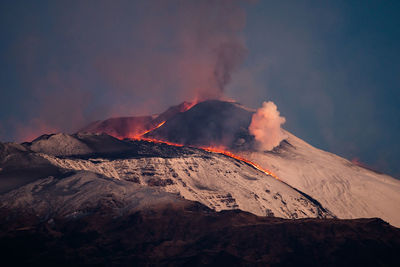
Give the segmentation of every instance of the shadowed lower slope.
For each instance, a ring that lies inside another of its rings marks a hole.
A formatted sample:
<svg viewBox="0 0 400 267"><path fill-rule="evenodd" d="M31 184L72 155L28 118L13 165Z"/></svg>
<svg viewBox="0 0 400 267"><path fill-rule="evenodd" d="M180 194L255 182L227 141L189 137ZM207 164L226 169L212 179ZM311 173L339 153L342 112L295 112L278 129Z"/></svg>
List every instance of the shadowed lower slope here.
<svg viewBox="0 0 400 267"><path fill-rule="evenodd" d="M400 248L400 230L391 226L379 219L360 219L356 220L318 219L287 220L275 218L258 217L241 211L227 211L216 213L195 202L191 204L176 206L169 204L133 212L124 216L118 216L106 205L99 206L97 210L89 215L74 219L58 218L45 222L36 221L34 216L25 215L24 224L2 224L0 238L0 254L3 263L38 265L82 265L93 264L102 266L109 265L137 265L142 266L155 265L192 266L211 265L258 266L397 266L397 254ZM0 215L11 217L4 212Z"/></svg>

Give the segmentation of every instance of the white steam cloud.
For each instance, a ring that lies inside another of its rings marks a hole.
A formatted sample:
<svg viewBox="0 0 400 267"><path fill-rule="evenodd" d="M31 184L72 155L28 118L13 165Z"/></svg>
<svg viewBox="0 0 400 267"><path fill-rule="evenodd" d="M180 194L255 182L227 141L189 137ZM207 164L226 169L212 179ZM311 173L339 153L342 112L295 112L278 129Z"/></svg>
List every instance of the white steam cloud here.
<svg viewBox="0 0 400 267"><path fill-rule="evenodd" d="M263 102L262 107L258 109L256 113L252 116L252 120L250 124L249 129L250 133L255 136L256 141L258 141L261 150L271 150L275 147L279 145L281 141L287 138L287 136L281 128L281 125L285 123L286 119L280 116L280 112L277 110L277 106L273 102L269 101L270 102Z"/></svg>

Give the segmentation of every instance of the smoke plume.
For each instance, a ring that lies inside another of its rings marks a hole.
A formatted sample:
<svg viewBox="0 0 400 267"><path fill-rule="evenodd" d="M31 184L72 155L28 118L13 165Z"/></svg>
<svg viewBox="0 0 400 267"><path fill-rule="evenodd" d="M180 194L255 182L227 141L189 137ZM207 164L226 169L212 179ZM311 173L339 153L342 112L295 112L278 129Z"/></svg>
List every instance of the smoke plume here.
<svg viewBox="0 0 400 267"><path fill-rule="evenodd" d="M233 72L240 64L243 59L244 55L244 48L242 44L233 42L234 43L229 43L221 44L218 50L214 72L214 77L217 84L218 90L216 90L217 96L221 96L224 92L226 86L231 80L231 76Z"/></svg>
<svg viewBox="0 0 400 267"><path fill-rule="evenodd" d="M3 77L13 76L17 84L0 86L14 88L3 98L18 99L8 104L11 108L17 106L15 116L10 112L0 123L4 125L4 121L13 121L5 136L0 136L1 139L24 141L41 132L50 132L54 131L73 132L91 121L111 117L149 114L163 111L169 106L185 101L197 101L222 98L234 72L239 68L247 53L242 33L245 26L246 16L244 5L245 0L171 0L131 1L123 0L115 1L99 0L95 1L49 1L44 7L39 4L23 5L12 5L7 12L8 24L18 33L11 35L19 37L7 39L9 50L5 54L9 55L4 65L14 67ZM25 96L23 100L19 99L20 94Z"/></svg>
<svg viewBox="0 0 400 267"><path fill-rule="evenodd" d="M279 145L281 141L287 138L287 136L281 128L281 125L285 123L286 119L280 116L280 112L277 110L277 106L273 102L269 101L270 102L263 102L263 104L252 117L251 123L249 127L250 133L255 136L256 141L258 141L259 145L259 149L264 151L266 150L268 151Z"/></svg>

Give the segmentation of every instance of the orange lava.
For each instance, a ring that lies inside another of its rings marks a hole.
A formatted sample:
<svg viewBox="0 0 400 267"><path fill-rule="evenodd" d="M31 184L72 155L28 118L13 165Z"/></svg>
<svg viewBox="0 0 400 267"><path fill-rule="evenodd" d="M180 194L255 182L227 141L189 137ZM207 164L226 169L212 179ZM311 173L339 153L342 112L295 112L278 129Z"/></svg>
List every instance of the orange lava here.
<svg viewBox="0 0 400 267"><path fill-rule="evenodd" d="M261 166L242 157L234 154L232 152L225 150L221 148L213 147L200 147L190 146L210 152L215 153L222 154L229 157L243 162L268 175L273 177L274 178L279 180L279 178L274 174L270 171L261 167ZM165 144L178 147L183 147L184 145L182 144L174 143L166 141L148 138L138 137L140 138L133 138L131 139L150 142L160 144Z"/></svg>
<svg viewBox="0 0 400 267"><path fill-rule="evenodd" d="M231 152L220 148L212 147L199 147L202 149L206 151L211 152L222 154L227 156L238 160L246 163L263 172L266 174L271 176L279 180L279 178L274 174L268 170L263 168L259 165L244 158L240 156L236 155Z"/></svg>
<svg viewBox="0 0 400 267"><path fill-rule="evenodd" d="M199 147L191 146L200 149L210 152L222 154L226 156L230 157L243 162L266 174L275 178L279 180L277 176L268 170L263 168L259 165L244 158L240 156L236 155L229 151L224 148L218 147ZM138 135L128 137L129 139L138 140L161 144L165 144L178 147L182 147L185 145L156 139L142 137L146 134L164 125L166 121L163 121L154 127ZM183 109L183 111L187 111L195 105L196 105L197 101L191 102L185 102Z"/></svg>
<svg viewBox="0 0 400 267"><path fill-rule="evenodd" d="M166 121L164 121L160 123L155 127L146 131L139 136L142 136L146 134L162 126Z"/></svg>
<svg viewBox="0 0 400 267"><path fill-rule="evenodd" d="M115 124L117 122L110 119L107 121L111 121L110 126L106 126L111 129L103 128L105 129L96 130L96 132L100 132L108 134L112 136L121 140L126 138L131 139L141 139L145 135L150 132L160 127L170 118L176 114L185 112L192 108L199 102L195 99L191 102L184 102L179 105L172 107L165 112L160 114L154 118L150 121L146 120L146 118L138 117L134 117L135 121L127 123L122 127L122 125ZM123 130L113 130L113 127L120 128L125 127ZM120 131L123 133L118 133ZM113 126L112 122L114 122Z"/></svg>
<svg viewBox="0 0 400 267"><path fill-rule="evenodd" d="M180 111L183 112L184 112L190 109L198 103L198 101L196 98L194 101L190 102L184 102L184 106L182 110Z"/></svg>
<svg viewBox="0 0 400 267"><path fill-rule="evenodd" d="M139 134L130 135L126 137L121 137L113 136L119 139L129 138L130 139L142 139L141 137L146 134L162 126L166 121L164 121L160 123L154 127Z"/></svg>

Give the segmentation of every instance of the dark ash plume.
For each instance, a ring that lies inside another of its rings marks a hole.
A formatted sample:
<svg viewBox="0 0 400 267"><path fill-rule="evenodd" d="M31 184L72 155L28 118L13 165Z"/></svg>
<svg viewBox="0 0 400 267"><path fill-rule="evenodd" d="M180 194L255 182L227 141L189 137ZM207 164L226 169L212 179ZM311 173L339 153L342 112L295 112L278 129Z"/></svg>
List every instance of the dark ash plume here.
<svg viewBox="0 0 400 267"><path fill-rule="evenodd" d="M214 72L214 76L218 86L221 96L224 92L226 87L231 80L232 73L237 69L242 62L246 54L246 50L243 44L239 42L233 42L221 44L217 51L217 59L215 68Z"/></svg>
<svg viewBox="0 0 400 267"><path fill-rule="evenodd" d="M74 132L90 121L114 117L157 113L169 106L184 101L197 101L222 98L234 72L238 69L246 54L245 42L242 33L246 20L244 0L183 0L115 1L99 0L95 3L88 1L50 1L44 10L32 9L32 16L27 16L21 38L14 40L12 56L20 66L18 76L22 85L30 90L21 107L21 118L11 115L7 119L13 123L10 136L19 141L31 140L42 133L63 132ZM43 30L43 25L53 25L49 29Z"/></svg>

